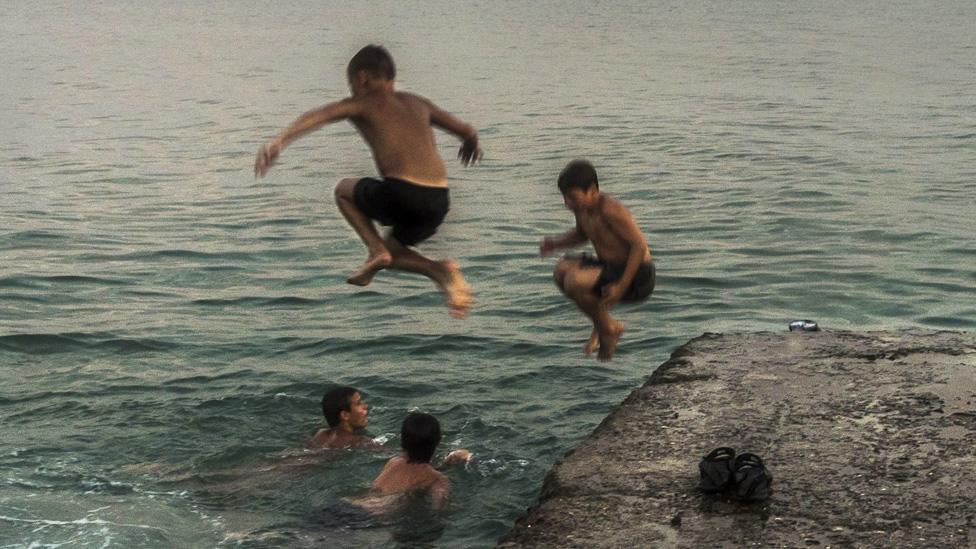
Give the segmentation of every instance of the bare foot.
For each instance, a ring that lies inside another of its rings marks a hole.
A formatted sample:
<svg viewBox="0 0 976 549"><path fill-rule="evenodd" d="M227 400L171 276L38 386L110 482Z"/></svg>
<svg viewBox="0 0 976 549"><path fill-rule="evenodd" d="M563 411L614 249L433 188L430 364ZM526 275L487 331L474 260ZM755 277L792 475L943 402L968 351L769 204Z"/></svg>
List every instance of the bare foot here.
<svg viewBox="0 0 976 549"><path fill-rule="evenodd" d="M600 334L600 349L598 355L598 359L602 361L607 361L611 360L615 351L618 342L624 331L624 325L619 322L615 322L609 331Z"/></svg>
<svg viewBox="0 0 976 549"><path fill-rule="evenodd" d="M369 256L360 269L347 278L347 283L359 286L365 286L370 284L376 273L381 270L390 266L392 262L392 255L386 250Z"/></svg>
<svg viewBox="0 0 976 549"><path fill-rule="evenodd" d="M599 334L598 329L594 328L587 342L584 346L584 352L585 356L590 356L595 350L599 348Z"/></svg>
<svg viewBox="0 0 976 549"><path fill-rule="evenodd" d="M463 318L466 314L470 306L471 299L470 294L470 288L464 279L458 265L452 261L443 261L442 264L447 274L445 282L441 286L446 298L446 302L450 310L451 315L456 318Z"/></svg>

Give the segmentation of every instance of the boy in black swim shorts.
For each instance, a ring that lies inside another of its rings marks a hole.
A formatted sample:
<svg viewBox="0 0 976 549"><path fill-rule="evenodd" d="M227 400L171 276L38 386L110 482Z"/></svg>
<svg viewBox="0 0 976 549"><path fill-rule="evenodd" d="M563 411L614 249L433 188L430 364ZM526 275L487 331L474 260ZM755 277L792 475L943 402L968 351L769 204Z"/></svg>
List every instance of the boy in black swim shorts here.
<svg viewBox="0 0 976 549"><path fill-rule="evenodd" d="M574 213L576 221L575 228L561 235L542 238L539 255L546 257L558 249L579 246L589 241L597 254L596 258L588 254L563 256L554 270L555 283L565 295L572 299L593 323L593 329L583 351L588 355L598 348L600 360L611 360L625 326L610 316L609 309L620 301L630 302L644 300L652 293L655 283L655 269L650 252L643 236L629 212L622 204L600 191L596 171L588 161L574 160L567 165L558 178L558 186L563 196L565 206Z"/></svg>
<svg viewBox="0 0 976 549"><path fill-rule="evenodd" d="M351 284L364 286L369 284L377 272L387 268L422 274L432 279L444 293L452 315L462 318L470 306L470 292L457 264L449 260L433 261L410 249L434 234L446 215L449 205L446 170L436 148L432 127L447 131L462 140L458 156L466 166L479 161L481 156L476 130L423 97L394 90L395 68L392 58L383 47L370 45L359 51L348 63L347 76L352 96L305 113L258 151L255 163L255 176L264 176L277 159L281 151L294 140L331 122L347 119L354 125L370 147L382 179L364 178L341 179L334 192L339 210L366 245L368 256L361 268L346 280ZM393 228L385 238L379 236L373 220Z"/></svg>

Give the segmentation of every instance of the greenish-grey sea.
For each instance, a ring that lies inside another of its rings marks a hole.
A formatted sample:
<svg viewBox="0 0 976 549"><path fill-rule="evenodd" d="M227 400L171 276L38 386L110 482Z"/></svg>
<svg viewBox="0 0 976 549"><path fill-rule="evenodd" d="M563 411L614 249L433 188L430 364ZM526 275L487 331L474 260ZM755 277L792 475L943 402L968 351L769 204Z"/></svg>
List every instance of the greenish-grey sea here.
<svg viewBox="0 0 976 549"><path fill-rule="evenodd" d="M968 0L785 3L773 0L564 2L473 1L350 2L14 1L0 12L0 408L0 547L490 547L537 496L544 474L681 343L704 332L785 331L789 320L809 317L826 329L976 329L976 231L976 5ZM331 193L338 179L376 174L369 152L350 124L332 125L293 144L265 180L253 179L255 150L304 111L347 95L345 64L368 42L386 45L398 64L398 87L424 95L479 128L485 155L482 165L465 169L455 162L456 140L437 135L452 185L452 210L438 234L420 248L425 254L457 258L474 290L474 309L466 321L451 319L432 283L416 276L384 272L365 290L343 282L365 257L363 247L336 210ZM657 288L649 302L616 310L627 328L615 359L605 364L581 355L590 328L550 281L554 260L538 258L538 239L572 226L554 182L567 160L589 158L599 170L602 189L628 205L649 241L657 266ZM367 526L320 519L339 498L362 493L397 446L400 420L412 409L434 413L444 426L443 450L468 447L477 459L449 472L454 497L443 514L409 513L392 521ZM372 409L368 434L386 442L384 450L302 454L302 447L321 420L319 399L335 383L359 386Z"/></svg>

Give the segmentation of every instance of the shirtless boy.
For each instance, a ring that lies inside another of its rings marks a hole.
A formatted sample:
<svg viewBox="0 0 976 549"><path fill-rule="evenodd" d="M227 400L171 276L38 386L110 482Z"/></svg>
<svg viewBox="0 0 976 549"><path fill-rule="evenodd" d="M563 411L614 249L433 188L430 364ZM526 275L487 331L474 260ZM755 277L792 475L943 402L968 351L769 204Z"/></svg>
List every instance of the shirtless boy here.
<svg viewBox="0 0 976 549"><path fill-rule="evenodd" d="M316 430L309 443L309 448L330 448L371 447L379 445L367 436L355 432L368 426L368 406L357 389L350 387L338 387L325 394L322 400L322 410L329 428Z"/></svg>
<svg viewBox="0 0 976 549"><path fill-rule="evenodd" d="M390 459L372 483L372 493L379 498L402 495L423 490L429 491L433 508L438 509L443 507L449 495L449 482L446 476L431 465L431 461L441 438L441 432L438 420L433 415L422 413L411 413L404 420L401 427L401 445L404 453ZM459 449L450 453L443 462L443 467L471 460L471 454L467 450Z"/></svg>
<svg viewBox="0 0 976 549"><path fill-rule="evenodd" d="M599 347L598 357L602 360L611 360L625 326L611 317L609 313L610 308L620 301L631 302L644 300L652 293L655 283L655 270L650 253L643 236L628 210L616 200L601 192L595 168L588 161L574 160L567 165L558 178L558 186L563 196L565 206L574 213L576 221L575 228L561 235L542 238L539 255L546 257L558 249L578 246L590 241L597 255L596 259L588 254L575 256L565 255L554 269L554 282L566 296L572 299L593 324L593 330L583 350L587 356Z"/></svg>
<svg viewBox="0 0 976 549"><path fill-rule="evenodd" d="M465 166L480 161L481 154L475 129L421 96L394 90L395 68L392 58L384 48L371 45L363 48L351 59L347 67L347 77L352 96L305 113L257 152L255 175L262 178L275 162L283 149L296 139L332 122L349 119L370 147L381 178L341 179L335 190L335 199L342 214L367 247L367 258L361 268L346 280L350 284L367 286L380 269L393 269L422 274L433 280L443 292L452 315L459 318L465 315L470 305L470 292L457 264L449 260L433 261L410 249L434 234L448 212L449 200L446 169L437 151L432 127L438 127L463 140L458 155ZM393 228L384 239L379 234L372 220Z"/></svg>

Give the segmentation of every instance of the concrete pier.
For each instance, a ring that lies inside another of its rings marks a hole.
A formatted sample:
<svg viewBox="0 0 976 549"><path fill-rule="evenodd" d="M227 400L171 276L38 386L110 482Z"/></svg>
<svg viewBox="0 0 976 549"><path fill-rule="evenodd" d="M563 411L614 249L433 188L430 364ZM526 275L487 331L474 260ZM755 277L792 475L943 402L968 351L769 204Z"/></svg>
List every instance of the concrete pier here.
<svg viewBox="0 0 976 549"><path fill-rule="evenodd" d="M976 547L976 333L922 331L861 333L832 331L791 333L705 334L681 347L595 429L593 433L554 465L545 478L538 501L499 543L502 548L531 547L886 547ZM699 492L697 463L711 449L724 446L761 455L773 477L773 496L763 503L744 504L722 495L707 495Z"/></svg>

